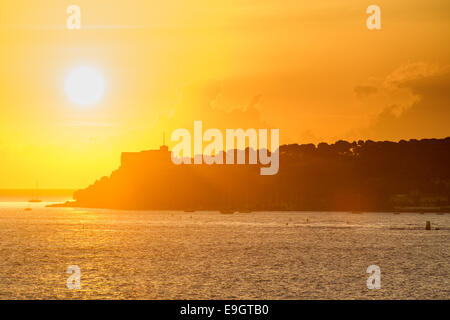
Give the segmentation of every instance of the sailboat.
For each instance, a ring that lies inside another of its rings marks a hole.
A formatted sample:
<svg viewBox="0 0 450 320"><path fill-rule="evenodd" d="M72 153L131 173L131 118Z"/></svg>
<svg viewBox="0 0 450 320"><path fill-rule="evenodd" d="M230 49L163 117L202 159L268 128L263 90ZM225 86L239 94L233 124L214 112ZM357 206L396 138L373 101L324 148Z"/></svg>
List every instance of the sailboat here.
<svg viewBox="0 0 450 320"><path fill-rule="evenodd" d="M38 195L38 191L39 187L38 188L38 183L36 183L36 188L33 194L33 197L29 200L28 201L28 202L33 203L39 203L43 201L39 199Z"/></svg>

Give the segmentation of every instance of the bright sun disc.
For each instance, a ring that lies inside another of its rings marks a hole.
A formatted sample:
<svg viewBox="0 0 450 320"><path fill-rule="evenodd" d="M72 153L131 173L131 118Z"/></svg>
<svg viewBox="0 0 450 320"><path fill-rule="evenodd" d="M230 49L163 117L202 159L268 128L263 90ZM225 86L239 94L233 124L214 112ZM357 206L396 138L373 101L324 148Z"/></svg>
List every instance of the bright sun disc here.
<svg viewBox="0 0 450 320"><path fill-rule="evenodd" d="M78 67L70 72L66 79L65 86L65 91L70 100L75 103L82 106L88 106L97 103L103 96L105 88L105 81L101 74L95 69L88 67Z"/></svg>

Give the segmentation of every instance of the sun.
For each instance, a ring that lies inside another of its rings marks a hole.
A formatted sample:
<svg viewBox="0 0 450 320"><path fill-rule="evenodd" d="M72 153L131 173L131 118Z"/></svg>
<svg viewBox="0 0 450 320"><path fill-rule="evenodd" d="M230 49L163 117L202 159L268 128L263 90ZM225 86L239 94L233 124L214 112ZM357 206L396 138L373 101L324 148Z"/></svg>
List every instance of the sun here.
<svg viewBox="0 0 450 320"><path fill-rule="evenodd" d="M65 81L65 91L69 99L74 103L81 106L90 106L99 102L104 95L105 87L105 81L101 73L97 69L90 67L86 67L78 67L70 71Z"/></svg>

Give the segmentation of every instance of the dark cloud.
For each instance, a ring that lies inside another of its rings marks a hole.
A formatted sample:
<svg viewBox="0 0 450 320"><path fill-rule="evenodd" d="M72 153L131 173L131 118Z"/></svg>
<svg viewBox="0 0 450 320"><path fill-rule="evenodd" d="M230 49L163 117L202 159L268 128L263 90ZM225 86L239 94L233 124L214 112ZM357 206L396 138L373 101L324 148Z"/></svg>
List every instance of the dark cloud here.
<svg viewBox="0 0 450 320"><path fill-rule="evenodd" d="M398 83L398 88L405 88L409 90L418 97L417 101L404 110L399 111L398 106L392 105L385 108L377 117L372 125L368 130L369 135L375 136L388 139L425 138L438 138L450 136L450 72L448 69L433 75L421 76L415 79L409 79Z"/></svg>

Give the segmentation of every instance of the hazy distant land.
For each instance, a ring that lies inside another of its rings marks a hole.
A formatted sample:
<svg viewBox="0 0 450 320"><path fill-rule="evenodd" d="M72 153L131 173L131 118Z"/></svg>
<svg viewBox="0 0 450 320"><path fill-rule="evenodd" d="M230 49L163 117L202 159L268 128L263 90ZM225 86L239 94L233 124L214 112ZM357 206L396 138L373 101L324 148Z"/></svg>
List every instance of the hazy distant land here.
<svg viewBox="0 0 450 320"><path fill-rule="evenodd" d="M16 189L0 189L0 201L16 201L20 202L23 201L27 201L32 198L36 197L45 202L64 201L68 199L72 199L75 190L71 189Z"/></svg>

